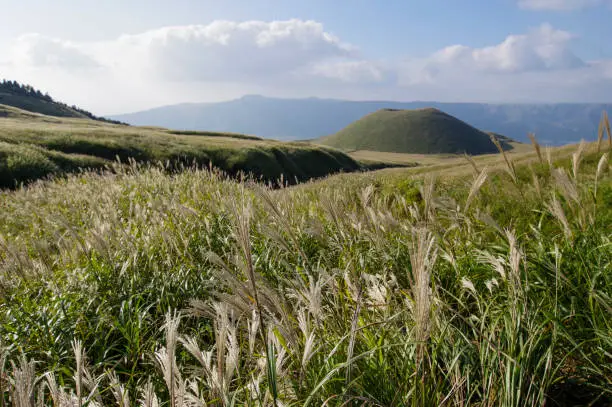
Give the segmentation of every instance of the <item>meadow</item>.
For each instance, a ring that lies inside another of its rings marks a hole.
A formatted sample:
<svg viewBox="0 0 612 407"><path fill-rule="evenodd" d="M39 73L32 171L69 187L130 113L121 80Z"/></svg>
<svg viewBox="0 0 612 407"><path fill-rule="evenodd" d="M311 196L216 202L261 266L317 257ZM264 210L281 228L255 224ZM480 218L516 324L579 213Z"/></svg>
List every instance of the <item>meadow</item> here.
<svg viewBox="0 0 612 407"><path fill-rule="evenodd" d="M343 171L348 172L359 171L384 165L380 163L361 164L338 150L299 142L287 143L240 134L168 130L163 128L126 126L79 118L52 117L29 112L0 104L0 188L11 188L40 179L88 170L107 170L114 167L117 162L126 163L131 160L141 163L154 163L163 162L169 172L179 170L185 166L216 167L231 175L250 174L263 181L277 181L282 175L288 183L295 183Z"/></svg>
<svg viewBox="0 0 612 407"><path fill-rule="evenodd" d="M611 399L612 185L608 144L603 142L549 150L539 147L521 156L509 154L468 158L457 164L337 175L287 188L271 188L247 179L239 182L217 170L187 167L179 173L169 173L161 166L132 163L106 173L86 172L0 193L0 405L117 406L533 406L608 405Z"/></svg>

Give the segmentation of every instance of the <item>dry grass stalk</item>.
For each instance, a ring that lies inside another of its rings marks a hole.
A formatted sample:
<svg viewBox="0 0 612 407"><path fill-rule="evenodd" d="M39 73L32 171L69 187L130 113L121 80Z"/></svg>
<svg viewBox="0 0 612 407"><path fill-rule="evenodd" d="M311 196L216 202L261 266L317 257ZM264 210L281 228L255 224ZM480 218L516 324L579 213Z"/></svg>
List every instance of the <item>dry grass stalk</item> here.
<svg viewBox="0 0 612 407"><path fill-rule="evenodd" d="M115 372L112 372L109 376L110 381L111 391L114 397L118 407L130 407L130 399L128 390L126 389L124 385L120 383L119 379L117 377Z"/></svg>
<svg viewBox="0 0 612 407"><path fill-rule="evenodd" d="M514 164L510 158L509 158L499 140L495 136L491 135L491 140L497 148L502 156L506 164L507 170L512 179L515 184L518 184L518 179L515 168Z"/></svg>
<svg viewBox="0 0 612 407"><path fill-rule="evenodd" d="M478 193L482 186L485 182L487 178L488 174L488 169L489 168L485 167L474 181L468 195L465 205L464 211L468 210L473 200Z"/></svg>
<svg viewBox="0 0 612 407"><path fill-rule="evenodd" d="M528 135L537 154L540 164L544 164L544 160L541 152L541 148L536 138L534 133L529 133Z"/></svg>
<svg viewBox="0 0 612 407"><path fill-rule="evenodd" d="M598 126L597 139L597 153L601 152L600 151L604 136L604 120L606 116L606 112L604 111L603 110L602 115Z"/></svg>
<svg viewBox="0 0 612 407"><path fill-rule="evenodd" d="M547 208L554 217L558 220L562 227L564 232L565 237L569 240L572 238L573 234L571 228L564 211L559 201L554 194L551 202L546 204Z"/></svg>
<svg viewBox="0 0 612 407"><path fill-rule="evenodd" d="M516 235L513 230L506 230L505 234L508 241L509 249L509 263L510 269L508 275L508 279L511 284L512 289L515 294L521 293L522 284L521 286L520 267L522 258L522 254L518 245Z"/></svg>
<svg viewBox="0 0 612 407"><path fill-rule="evenodd" d="M11 362L13 371L12 378L12 384L9 385L9 390L14 407L30 407L35 405L35 386L36 380L35 363L27 360L25 356L22 355L19 366Z"/></svg>
<svg viewBox="0 0 612 407"><path fill-rule="evenodd" d="M607 133L608 139L608 146L609 150L612 150L612 133L610 124L607 112L604 111L603 116L603 125Z"/></svg>
<svg viewBox="0 0 612 407"><path fill-rule="evenodd" d="M558 168L553 171L553 176L556 186L558 187L566 201L570 202L574 202L580 206L580 195L576 183L570 178L565 170L561 168Z"/></svg>
<svg viewBox="0 0 612 407"><path fill-rule="evenodd" d="M3 347L0 341L0 407L5 407L4 398L4 391L8 388L9 384L7 381L7 375L5 369L8 356L6 349Z"/></svg>
<svg viewBox="0 0 612 407"><path fill-rule="evenodd" d="M579 172L580 164L581 164L584 153L585 147L586 149L586 144L584 140L581 140L581 141L577 150L577 151L572 154L572 165L573 175L574 179L577 179Z"/></svg>
<svg viewBox="0 0 612 407"><path fill-rule="evenodd" d="M153 384L149 381L141 390L141 397L139 400L139 407L159 407L159 401L157 396L154 391Z"/></svg>
<svg viewBox="0 0 612 407"><path fill-rule="evenodd" d="M471 166L473 170L475 175L478 176L479 173L480 175L480 171L475 161L471 156L466 153L464 153L464 157L468 162Z"/></svg>
<svg viewBox="0 0 612 407"><path fill-rule="evenodd" d="M426 218L434 222L435 220L435 213L434 209L435 205L434 200L434 196L436 180L434 175L429 175L431 176L426 177L423 185L420 190L423 201L425 205L424 211Z"/></svg>
<svg viewBox="0 0 612 407"><path fill-rule="evenodd" d="M182 407L184 392L184 384L177 366L175 357L178 338L178 328L181 318L180 314L172 315L169 311L166 315L166 321L164 326L166 339L166 346L155 352L155 357L161 369L169 394L171 407Z"/></svg>
<svg viewBox="0 0 612 407"><path fill-rule="evenodd" d="M238 246L241 250L244 259L246 271L252 290L251 294L254 301L260 321L259 326L260 335L265 346L268 370L267 375L270 389L276 389L276 383L271 382L276 376L276 372L271 371L276 367L271 362L273 358L270 349L266 326L261 305L259 298L254 265L252 256L250 238L250 223L252 212L250 201L247 201L244 194L244 190L242 190L242 209L235 208L236 223L236 234ZM272 391L273 405L277 406L277 395L275 391Z"/></svg>
<svg viewBox="0 0 612 407"><path fill-rule="evenodd" d="M553 168L552 147L546 147L546 157L549 168Z"/></svg>
<svg viewBox="0 0 612 407"><path fill-rule="evenodd" d="M604 172L607 168L608 164L609 153L604 153L600 159L597 166L594 183L594 192L595 198L597 195L597 191L599 179L600 179Z"/></svg>
<svg viewBox="0 0 612 407"><path fill-rule="evenodd" d="M431 273L437 257L437 251L435 243L435 237L425 228L420 228L414 231L413 240L410 249L410 259L412 270L412 274L410 277L413 300L414 335L417 346L417 366L421 369L424 363L426 355L426 345L429 339L430 334L433 302L431 284Z"/></svg>
<svg viewBox="0 0 612 407"><path fill-rule="evenodd" d="M81 342L75 339L72 346L75 357L76 368L74 377L76 388L76 393L78 400L78 405L81 406L82 402L83 381L85 357L84 350Z"/></svg>

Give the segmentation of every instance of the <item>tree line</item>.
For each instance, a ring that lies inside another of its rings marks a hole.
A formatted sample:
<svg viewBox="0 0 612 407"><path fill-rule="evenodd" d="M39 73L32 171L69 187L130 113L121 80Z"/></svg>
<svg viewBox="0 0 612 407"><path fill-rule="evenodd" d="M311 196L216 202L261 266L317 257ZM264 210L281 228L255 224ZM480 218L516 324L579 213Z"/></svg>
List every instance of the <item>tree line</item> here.
<svg viewBox="0 0 612 407"><path fill-rule="evenodd" d="M48 93L44 93L28 84L22 84L16 81L3 79L0 83L0 92L8 93L19 96L33 97L50 103L54 103L67 109L70 109L87 117L93 120L101 121L116 124L126 125L126 123L97 116L90 112L74 105L70 106L62 102L54 100Z"/></svg>

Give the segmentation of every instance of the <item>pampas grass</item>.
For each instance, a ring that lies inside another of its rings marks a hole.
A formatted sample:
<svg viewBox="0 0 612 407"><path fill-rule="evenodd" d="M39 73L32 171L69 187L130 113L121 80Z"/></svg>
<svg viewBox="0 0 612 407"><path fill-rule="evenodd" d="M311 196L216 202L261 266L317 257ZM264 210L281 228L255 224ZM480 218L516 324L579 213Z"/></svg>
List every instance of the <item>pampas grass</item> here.
<svg viewBox="0 0 612 407"><path fill-rule="evenodd" d="M2 194L0 218L0 329L3 345L0 355L0 405L103 406L269 406L320 405L415 406L444 405L512 406L557 405L569 397L579 397L575 405L609 400L607 297L611 287L604 273L610 263L609 239L610 193L609 153L597 154L594 146L582 145L576 151L562 150L536 158L551 168L529 167L502 155L504 169L478 158L460 174L445 172L420 177L404 170L334 177L320 182L274 190L250 182L238 183L211 172L191 169L171 177L154 168L119 169L112 175L87 174Z"/></svg>

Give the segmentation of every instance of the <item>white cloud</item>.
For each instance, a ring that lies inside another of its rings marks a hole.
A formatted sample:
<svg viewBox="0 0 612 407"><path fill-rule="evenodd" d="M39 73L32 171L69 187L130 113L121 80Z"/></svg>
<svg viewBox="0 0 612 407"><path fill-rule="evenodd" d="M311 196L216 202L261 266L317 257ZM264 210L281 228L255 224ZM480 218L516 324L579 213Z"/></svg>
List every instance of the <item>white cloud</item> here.
<svg viewBox="0 0 612 407"><path fill-rule="evenodd" d="M294 19L285 21L249 21L245 22L217 21L207 25L165 27L138 34L123 35L111 41L97 42L71 42L35 34L26 35L15 40L8 53L7 75L47 89L59 98L64 97L95 109L111 110L83 100L100 99L100 93L113 89L129 89L159 96L159 92L164 91L168 103L175 102L171 88L188 90L183 96L187 101L199 96L198 100L230 98L239 95L238 86L246 92L263 91L273 86L287 87L303 78L352 82L371 76L375 80L381 74L374 65L360 59L356 48L341 41L317 22ZM98 95L75 94L77 89L95 89L98 85ZM130 99L130 95L121 95L112 107L113 111L123 104L124 98ZM85 68L99 70L96 74L85 72ZM133 109L143 107L139 102ZM72 76L61 75L71 71Z"/></svg>
<svg viewBox="0 0 612 407"><path fill-rule="evenodd" d="M63 40L45 37L38 34L28 34L20 37L16 40L10 53L11 59L10 63L18 66L41 67L58 67L70 70L77 69L81 69L96 68L101 66L94 59L82 51L79 46Z"/></svg>
<svg viewBox="0 0 612 407"><path fill-rule="evenodd" d="M544 24L538 28L526 34L508 36L501 44L476 49L460 45L449 46L437 52L427 59L425 67L433 75L444 69L466 69L492 73L512 73L532 71L566 69L576 68L584 65L583 61L572 53L568 45L573 36L567 32L555 29L548 24Z"/></svg>
<svg viewBox="0 0 612 407"><path fill-rule="evenodd" d="M533 10L542 10L565 11L581 9L606 3L606 0L519 0L519 5L521 8Z"/></svg>
<svg viewBox="0 0 612 407"><path fill-rule="evenodd" d="M324 30L321 24L313 21L289 20L270 22L252 21L240 23L227 21L218 21L206 26L194 26L168 27L136 35L124 36L109 47L116 49L115 55L123 55L130 64L137 63L143 65L162 79L182 81L198 81L215 80L236 81L277 79L279 75L284 75L327 58L338 57L351 57L355 50ZM138 61L132 61L133 54L137 56Z"/></svg>
<svg viewBox="0 0 612 407"><path fill-rule="evenodd" d="M100 114L126 112L172 103L224 100L254 93L287 97L315 96L360 99L438 100L445 101L597 101L609 99L612 89L612 61L586 61L572 52L573 35L546 24L522 34L510 35L500 43L481 48L458 45L448 46L424 58L405 58L383 61L368 59L355 47L334 36L318 22L297 20L267 22L257 21L243 22L217 21L207 25L166 27L142 33L126 35L105 42L75 42L36 35L27 35L14 40L10 49L0 51L9 60L1 63L3 75L41 88L60 100L76 104Z"/></svg>
<svg viewBox="0 0 612 407"><path fill-rule="evenodd" d="M330 60L313 66L308 72L313 75L349 83L381 83L387 81L392 75L389 69L382 66L382 64L366 60Z"/></svg>
<svg viewBox="0 0 612 407"><path fill-rule="evenodd" d="M16 64L39 67L60 66L71 68L82 66L99 66L140 75L147 74L162 80L179 81L190 81L223 80L227 81L275 78L330 58L352 58L356 52L353 46L342 43L335 37L324 30L321 24L313 21L290 20L272 22L252 21L244 22L216 21L208 25L166 27L134 35L125 35L113 41L94 43L72 43L35 34L22 36L14 44L11 55Z"/></svg>
<svg viewBox="0 0 612 407"><path fill-rule="evenodd" d="M606 92L612 91L611 61L584 61L572 52L570 46L573 34L555 29L547 23L543 25L525 34L508 36L502 43L481 48L473 48L461 45L449 46L425 58L419 59L409 59L403 62L400 70L399 81L401 85L419 94L426 94L428 99L437 99L446 95L452 95L452 100L458 99L480 101L572 101L607 100Z"/></svg>

